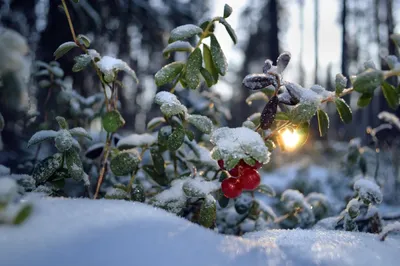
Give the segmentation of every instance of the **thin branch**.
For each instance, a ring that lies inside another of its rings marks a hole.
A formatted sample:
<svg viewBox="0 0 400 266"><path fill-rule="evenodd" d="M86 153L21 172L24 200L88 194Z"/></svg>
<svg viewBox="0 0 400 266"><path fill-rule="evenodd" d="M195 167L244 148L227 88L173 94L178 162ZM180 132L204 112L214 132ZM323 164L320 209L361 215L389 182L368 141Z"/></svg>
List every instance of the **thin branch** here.
<svg viewBox="0 0 400 266"><path fill-rule="evenodd" d="M98 196L100 189L102 183L104 178L107 162L110 150L111 143L111 139L112 135L109 133L107 133L107 135L106 144L104 148L105 150L102 163L102 167L100 171L100 174L98 179L95 193L93 198L96 199Z"/></svg>

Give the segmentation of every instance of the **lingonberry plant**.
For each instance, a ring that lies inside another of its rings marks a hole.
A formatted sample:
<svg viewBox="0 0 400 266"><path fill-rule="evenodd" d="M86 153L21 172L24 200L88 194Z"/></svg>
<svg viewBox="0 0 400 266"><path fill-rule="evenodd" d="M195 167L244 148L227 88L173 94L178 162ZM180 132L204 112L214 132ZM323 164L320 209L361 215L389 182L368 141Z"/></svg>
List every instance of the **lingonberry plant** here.
<svg viewBox="0 0 400 266"><path fill-rule="evenodd" d="M285 80L283 74L291 59L290 52L283 52L276 61L266 60L259 73L246 75L243 80L243 87L254 92L245 101L250 104L254 101L265 101L265 108L253 114L238 128L218 127L218 113L225 112L219 98L207 90L228 72L227 60L215 33L215 27L224 27L235 44L238 38L228 21L233 9L225 4L223 15L205 20L197 25L191 24L180 26L172 30L166 47L162 52L166 59L177 52L186 54L186 60L169 62L154 75L155 84L161 88L153 100L160 108L160 116L151 119L147 125L147 133L120 136L117 132L124 126L125 120L117 109L121 106L118 98L119 90L124 90L124 85L118 78L118 72L123 71L137 81L136 73L122 60L108 56L103 56L91 47L91 41L83 34L76 35L66 1L61 1L73 39L61 45L54 53L55 59L65 56L72 49L80 49L83 53L74 58L73 72L81 71L90 66L95 70L102 88L102 93L86 99L62 86L63 71L57 63L40 63L39 87L50 88L54 82L60 89L60 103L78 111L76 117L85 112L85 121L101 116L102 128L106 135L103 142L80 127L69 129L67 120L58 115L59 131L48 130L40 131L32 136L28 147L46 140L54 140L56 153L37 163L31 176L27 175L18 179L23 192L39 191L56 196L73 196L65 184L71 178L84 183L86 191L79 196L144 202L162 208L209 228L217 228L221 233L235 234L272 227L280 227L285 220L287 227L310 227L327 216L329 207L324 194L312 192L305 196L298 190L290 189L284 190L278 207L281 217L260 199L259 193L275 197L275 190L266 184L261 184L261 168L270 161L271 152L277 148L283 148L280 132L296 130L301 144L307 141L311 118L317 117L320 136L325 135L329 128L329 116L324 110L327 104L334 103L342 122L349 123L352 119L352 110L342 97L353 92L361 93L358 104L361 108L369 104L377 88L381 88L390 107L395 108L399 105L399 91L387 82L387 78L400 75L400 64L394 55L387 58L392 70L382 71L369 62L362 73L350 78L352 87L347 87L348 81L342 74L337 74L334 91L328 90L317 84L307 89L298 84ZM358 195L351 199L341 217L335 220L335 226L344 219L344 230L355 230L361 204L368 207L383 201L379 186L365 175L353 185ZM207 116L187 107L175 93L178 89L187 89L196 94L201 85L206 91L196 96L207 99ZM97 102L101 107L94 112L90 106ZM360 167L366 165L356 151ZM76 138L80 138L84 151Z"/></svg>

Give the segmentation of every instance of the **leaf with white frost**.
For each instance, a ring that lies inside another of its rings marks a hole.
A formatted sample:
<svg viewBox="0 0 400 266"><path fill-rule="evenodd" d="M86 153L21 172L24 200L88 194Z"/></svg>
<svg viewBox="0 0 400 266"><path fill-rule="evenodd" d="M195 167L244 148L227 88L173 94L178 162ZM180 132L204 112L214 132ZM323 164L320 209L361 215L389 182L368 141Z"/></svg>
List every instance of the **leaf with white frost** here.
<svg viewBox="0 0 400 266"><path fill-rule="evenodd" d="M162 86L166 84L170 83L177 78L177 76L181 73L183 68L186 64L182 62L174 62L172 63L167 65L161 68L155 75L155 82L157 86Z"/></svg>
<svg viewBox="0 0 400 266"><path fill-rule="evenodd" d="M116 72L120 71L121 70L127 72L138 84L138 79L134 70L131 69L127 63L119 59L109 56L103 56L96 64L97 66L104 75L104 78L106 82L110 82L114 80Z"/></svg>
<svg viewBox="0 0 400 266"><path fill-rule="evenodd" d="M67 53L73 48L78 47L78 45L74 42L70 41L62 44L57 48L53 55L54 55L56 60L58 59Z"/></svg>
<svg viewBox="0 0 400 266"><path fill-rule="evenodd" d="M199 27L195 25L191 24L187 24L178 27L172 30L170 35L169 42L170 43L181 40L187 39L192 37L203 32L203 30Z"/></svg>
<svg viewBox="0 0 400 266"><path fill-rule="evenodd" d="M213 128L213 124L211 120L208 117L200 115L189 115L187 119L187 121L201 131L206 134L210 134Z"/></svg>
<svg viewBox="0 0 400 266"><path fill-rule="evenodd" d="M156 142L157 138L153 135L146 133L142 134L132 134L121 139L119 141L117 145L117 148L122 149L130 149L136 147L150 146Z"/></svg>
<svg viewBox="0 0 400 266"><path fill-rule="evenodd" d="M32 146L40 143L46 140L51 139L56 137L57 133L56 131L52 130L41 130L43 131L36 132L31 138L28 142L28 148Z"/></svg>
<svg viewBox="0 0 400 266"><path fill-rule="evenodd" d="M193 48L194 49L190 43L186 41L177 41L167 45L167 46L163 51L163 56L169 59L170 53L175 52L192 52Z"/></svg>
<svg viewBox="0 0 400 266"><path fill-rule="evenodd" d="M92 140L92 137L90 135L84 128L80 127L76 127L69 130L69 132L70 132L72 136L81 137L85 137L89 139L90 140Z"/></svg>

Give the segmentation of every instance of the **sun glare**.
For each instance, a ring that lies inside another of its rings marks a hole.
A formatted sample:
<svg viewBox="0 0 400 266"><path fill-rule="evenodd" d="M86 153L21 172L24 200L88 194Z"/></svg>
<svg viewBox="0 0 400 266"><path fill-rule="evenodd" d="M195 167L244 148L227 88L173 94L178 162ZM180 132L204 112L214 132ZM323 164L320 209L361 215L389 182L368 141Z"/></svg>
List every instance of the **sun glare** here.
<svg viewBox="0 0 400 266"><path fill-rule="evenodd" d="M295 149L298 144L300 140L300 136L299 135L295 130L293 131L286 129L281 135L282 140L284 145L286 149L291 150Z"/></svg>

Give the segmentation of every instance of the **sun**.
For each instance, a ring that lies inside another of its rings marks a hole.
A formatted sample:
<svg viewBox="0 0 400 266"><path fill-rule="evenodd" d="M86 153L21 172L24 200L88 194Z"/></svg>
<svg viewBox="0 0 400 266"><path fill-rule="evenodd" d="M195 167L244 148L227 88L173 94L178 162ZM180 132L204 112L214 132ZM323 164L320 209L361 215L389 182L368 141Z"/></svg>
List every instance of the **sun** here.
<svg viewBox="0 0 400 266"><path fill-rule="evenodd" d="M281 138L286 149L291 150L295 149L299 143L300 139L300 136L295 130L291 131L287 129L285 131L281 133Z"/></svg>

